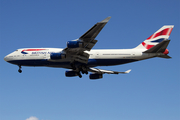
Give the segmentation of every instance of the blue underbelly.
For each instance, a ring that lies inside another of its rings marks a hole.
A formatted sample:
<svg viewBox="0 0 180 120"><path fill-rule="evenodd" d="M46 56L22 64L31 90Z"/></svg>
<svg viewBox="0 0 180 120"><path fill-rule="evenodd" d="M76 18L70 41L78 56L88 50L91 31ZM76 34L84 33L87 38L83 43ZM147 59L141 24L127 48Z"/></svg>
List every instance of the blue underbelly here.
<svg viewBox="0 0 180 120"><path fill-rule="evenodd" d="M55 62L49 61L45 59L41 59L43 60L19 60L7 61L10 63L23 66L42 66L57 67L69 68L70 67L70 63L69 61L65 62ZM89 59L88 62L87 66L91 67L100 66L108 66L117 65L133 62L138 60L130 59Z"/></svg>

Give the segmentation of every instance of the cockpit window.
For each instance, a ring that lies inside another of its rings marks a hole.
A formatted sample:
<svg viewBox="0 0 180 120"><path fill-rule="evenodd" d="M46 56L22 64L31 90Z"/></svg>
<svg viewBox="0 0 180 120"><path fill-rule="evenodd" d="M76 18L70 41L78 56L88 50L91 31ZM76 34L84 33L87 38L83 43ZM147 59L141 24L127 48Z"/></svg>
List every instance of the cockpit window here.
<svg viewBox="0 0 180 120"><path fill-rule="evenodd" d="M17 49L16 51L18 51Z"/></svg>

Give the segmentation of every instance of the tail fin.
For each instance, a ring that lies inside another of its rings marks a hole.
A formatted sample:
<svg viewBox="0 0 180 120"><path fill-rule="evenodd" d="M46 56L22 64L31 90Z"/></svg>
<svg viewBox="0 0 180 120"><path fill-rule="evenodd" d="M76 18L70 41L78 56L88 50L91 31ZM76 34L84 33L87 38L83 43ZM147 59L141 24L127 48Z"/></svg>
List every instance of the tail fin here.
<svg viewBox="0 0 180 120"><path fill-rule="evenodd" d="M162 27L152 35L139 45L134 49L142 49L147 50L160 43L163 41L168 39L174 26L175 25L166 25ZM167 49L166 50L167 52Z"/></svg>

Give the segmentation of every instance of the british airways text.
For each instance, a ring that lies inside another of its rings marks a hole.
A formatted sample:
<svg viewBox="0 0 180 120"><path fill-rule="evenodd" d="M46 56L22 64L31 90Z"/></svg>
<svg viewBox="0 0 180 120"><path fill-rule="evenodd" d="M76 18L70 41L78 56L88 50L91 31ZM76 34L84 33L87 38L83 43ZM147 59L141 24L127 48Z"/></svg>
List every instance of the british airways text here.
<svg viewBox="0 0 180 120"><path fill-rule="evenodd" d="M55 52L32 52L32 54L50 54Z"/></svg>

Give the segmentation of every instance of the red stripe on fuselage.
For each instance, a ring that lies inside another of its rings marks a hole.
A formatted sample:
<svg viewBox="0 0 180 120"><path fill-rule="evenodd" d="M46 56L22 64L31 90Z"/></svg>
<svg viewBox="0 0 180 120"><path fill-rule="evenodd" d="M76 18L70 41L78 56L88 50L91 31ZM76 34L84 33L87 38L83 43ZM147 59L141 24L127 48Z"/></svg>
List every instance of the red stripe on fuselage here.
<svg viewBox="0 0 180 120"><path fill-rule="evenodd" d="M45 50L47 49L25 49L22 51L38 51Z"/></svg>

